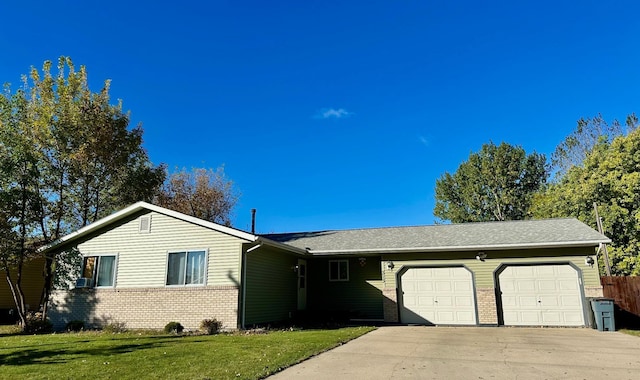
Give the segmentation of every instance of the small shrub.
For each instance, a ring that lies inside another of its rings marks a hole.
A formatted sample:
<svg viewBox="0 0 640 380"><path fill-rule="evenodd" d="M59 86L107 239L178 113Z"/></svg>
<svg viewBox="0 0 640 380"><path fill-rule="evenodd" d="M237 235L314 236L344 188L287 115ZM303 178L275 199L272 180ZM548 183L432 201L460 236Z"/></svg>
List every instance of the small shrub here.
<svg viewBox="0 0 640 380"><path fill-rule="evenodd" d="M102 331L106 333L116 334L121 333L123 333L127 331L125 322L120 322L116 321L110 323L103 326Z"/></svg>
<svg viewBox="0 0 640 380"><path fill-rule="evenodd" d="M222 322L221 322L214 318L215 319L205 319L201 322L200 327L200 328L205 334L212 335L217 334L222 326Z"/></svg>
<svg viewBox="0 0 640 380"><path fill-rule="evenodd" d="M27 325L23 332L30 334L39 334L48 333L52 331L52 325L50 321L42 319L42 313L38 312L30 312L26 315Z"/></svg>
<svg viewBox="0 0 640 380"><path fill-rule="evenodd" d="M172 321L165 325L164 330L165 333L171 333L180 334L184 329L184 327L178 322L174 322Z"/></svg>
<svg viewBox="0 0 640 380"><path fill-rule="evenodd" d="M78 320L74 320L69 322L66 324L66 331L71 332L77 332L81 331L85 329L85 325L84 321Z"/></svg>

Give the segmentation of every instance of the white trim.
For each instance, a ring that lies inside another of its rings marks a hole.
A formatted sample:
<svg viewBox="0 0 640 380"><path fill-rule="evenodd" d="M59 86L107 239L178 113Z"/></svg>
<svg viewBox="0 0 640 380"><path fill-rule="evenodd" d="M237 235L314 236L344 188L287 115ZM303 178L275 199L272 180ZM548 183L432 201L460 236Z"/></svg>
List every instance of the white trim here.
<svg viewBox="0 0 640 380"><path fill-rule="evenodd" d="M387 253L403 253L459 251L490 250L528 249L541 248L560 248L583 247L595 247L603 240L594 240L591 241L548 242L540 243L519 244L519 243L491 245L448 246L419 247L399 248L375 248L353 249L319 250L309 250L309 253L315 256L330 255L342 253L346 254Z"/></svg>
<svg viewBox="0 0 640 380"><path fill-rule="evenodd" d="M328 277L330 282L348 282L350 278L349 267L349 260L347 259L338 259L334 260L329 260L328 263ZM336 279L332 279L331 276L331 263L332 263L334 262L338 263L338 278ZM340 264L342 263L346 263L346 279L340 278Z"/></svg>
<svg viewBox="0 0 640 380"><path fill-rule="evenodd" d="M41 252L46 252L56 247L80 238L96 230L106 226L116 221L146 209L152 211L194 224L223 233L251 242L257 241L258 236L239 230L214 223L161 207L144 202L138 202L110 215L75 231L40 249Z"/></svg>
<svg viewBox="0 0 640 380"><path fill-rule="evenodd" d="M102 253L92 254L86 253L88 254L81 254L83 259L81 271L82 271L81 275L84 275L84 271L85 259L89 257L101 257L106 256L115 258L114 263L113 274L112 279L114 284L110 286L98 286L97 284L99 268L100 264L100 260L98 260L96 269L95 270L95 278L92 277L93 283L91 288L99 289L111 289L116 287L117 283L117 278L119 257L119 253Z"/></svg>

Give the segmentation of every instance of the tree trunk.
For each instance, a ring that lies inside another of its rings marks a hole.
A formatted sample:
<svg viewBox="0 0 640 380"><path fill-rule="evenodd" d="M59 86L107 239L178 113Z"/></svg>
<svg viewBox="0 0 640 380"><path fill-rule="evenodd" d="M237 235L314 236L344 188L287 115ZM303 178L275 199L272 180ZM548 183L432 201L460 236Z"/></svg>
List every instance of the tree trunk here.
<svg viewBox="0 0 640 380"><path fill-rule="evenodd" d="M22 289L20 285L14 283L11 277L10 270L8 266L6 266L5 271L5 277L12 295L16 308L18 314L20 327L23 331L27 328L26 307L24 300L24 294ZM21 268L18 268L18 274L21 270Z"/></svg>
<svg viewBox="0 0 640 380"><path fill-rule="evenodd" d="M48 304L50 297L51 291L53 284L53 265L54 261L53 257L47 255L45 258L45 262L44 275L45 279L43 291L40 300L40 304L42 308L42 320L46 322L48 309Z"/></svg>

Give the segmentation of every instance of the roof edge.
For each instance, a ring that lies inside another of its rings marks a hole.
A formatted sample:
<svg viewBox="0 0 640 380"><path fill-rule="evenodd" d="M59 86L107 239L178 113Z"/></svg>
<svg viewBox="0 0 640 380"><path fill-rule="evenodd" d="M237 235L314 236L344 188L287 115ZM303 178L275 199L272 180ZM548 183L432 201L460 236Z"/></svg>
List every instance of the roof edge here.
<svg viewBox="0 0 640 380"><path fill-rule="evenodd" d="M361 254L392 253L444 252L461 251L486 250L532 249L539 248L557 248L580 247L595 247L601 244L608 244L612 242L609 238L597 240L558 242L519 244L485 245L459 246L431 247L392 248L357 249L337 250L311 250L308 252L315 256L319 256L337 254Z"/></svg>
<svg viewBox="0 0 640 380"><path fill-rule="evenodd" d="M145 209L169 216L178 219L239 238L251 242L256 241L258 236L233 228L207 221L175 211L171 210L145 202L140 201L92 223L62 237L50 244L41 248L40 251L45 253L55 248L72 242L87 235L92 232Z"/></svg>

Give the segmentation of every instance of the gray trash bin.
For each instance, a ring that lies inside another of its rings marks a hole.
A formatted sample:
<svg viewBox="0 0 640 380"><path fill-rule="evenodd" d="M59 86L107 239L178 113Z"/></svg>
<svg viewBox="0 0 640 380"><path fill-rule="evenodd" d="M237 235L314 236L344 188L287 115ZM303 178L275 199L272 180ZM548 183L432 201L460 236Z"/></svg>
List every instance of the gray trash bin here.
<svg viewBox="0 0 640 380"><path fill-rule="evenodd" d="M614 306L614 300L607 298L596 298L591 300L591 306L594 313L594 316L597 328L600 331L615 331Z"/></svg>

